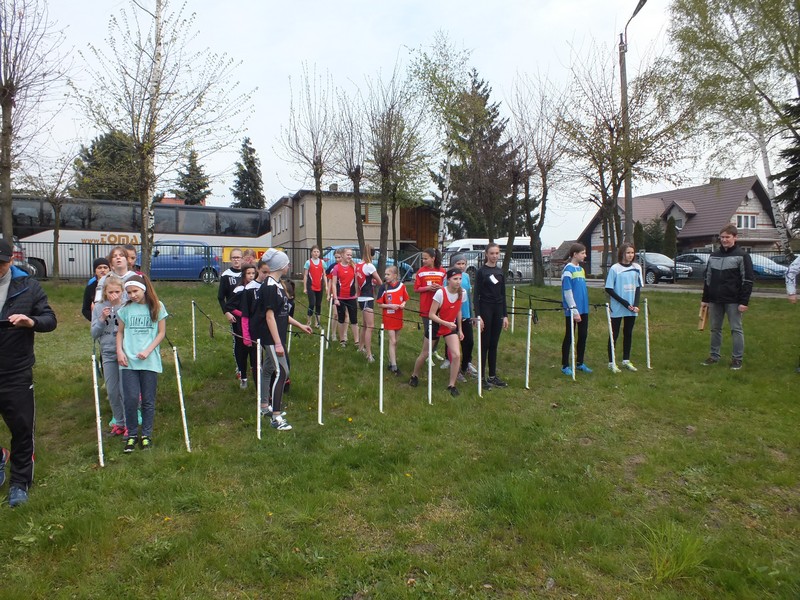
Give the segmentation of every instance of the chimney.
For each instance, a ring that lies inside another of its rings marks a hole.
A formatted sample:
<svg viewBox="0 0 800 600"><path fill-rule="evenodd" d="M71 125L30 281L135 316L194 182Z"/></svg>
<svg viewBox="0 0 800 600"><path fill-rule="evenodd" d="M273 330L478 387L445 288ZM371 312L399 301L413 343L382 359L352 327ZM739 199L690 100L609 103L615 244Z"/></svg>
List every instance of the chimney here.
<svg viewBox="0 0 800 600"><path fill-rule="evenodd" d="M709 182L709 184L719 184L727 180L727 178L721 177L710 177Z"/></svg>

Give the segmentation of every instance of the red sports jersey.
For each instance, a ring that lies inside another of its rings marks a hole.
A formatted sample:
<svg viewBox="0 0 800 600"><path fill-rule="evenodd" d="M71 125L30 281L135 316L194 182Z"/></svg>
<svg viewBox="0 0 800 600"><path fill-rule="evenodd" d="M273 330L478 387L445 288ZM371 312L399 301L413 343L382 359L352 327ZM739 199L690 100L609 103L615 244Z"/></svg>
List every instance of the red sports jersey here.
<svg viewBox="0 0 800 600"><path fill-rule="evenodd" d="M313 259L309 259L308 264L308 275L311 291L322 291L322 282L325 275L325 263L320 258L315 265Z"/></svg>
<svg viewBox="0 0 800 600"><path fill-rule="evenodd" d="M426 287L433 284L443 285L446 272L443 268L428 268L422 267L415 276L414 291L420 293L420 313L421 317L428 317L434 292L432 291L421 291Z"/></svg>
<svg viewBox="0 0 800 600"><path fill-rule="evenodd" d="M387 285L381 286L379 296L376 301L380 304L401 304L409 300L409 296L406 288L403 284L398 282L394 288ZM385 330L400 330L403 326L403 309L383 309L383 322Z"/></svg>
<svg viewBox="0 0 800 600"><path fill-rule="evenodd" d="M448 322L456 322L461 310L462 301L466 293L462 288L458 293L452 295L445 289L436 291L432 300L437 300L440 304L438 316L441 320ZM452 333L454 330L439 324L439 328L435 335L439 337Z"/></svg>
<svg viewBox="0 0 800 600"><path fill-rule="evenodd" d="M337 297L341 300L347 300L356 298L357 294L355 278L355 270L353 265L346 267L340 263L333 268L332 275L338 278L339 287L337 291Z"/></svg>

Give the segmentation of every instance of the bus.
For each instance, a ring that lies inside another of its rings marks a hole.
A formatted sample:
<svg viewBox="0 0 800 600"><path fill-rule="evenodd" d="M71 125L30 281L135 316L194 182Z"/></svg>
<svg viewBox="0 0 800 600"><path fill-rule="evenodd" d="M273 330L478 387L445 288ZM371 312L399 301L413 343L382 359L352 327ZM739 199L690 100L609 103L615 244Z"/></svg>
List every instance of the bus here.
<svg viewBox="0 0 800 600"><path fill-rule="evenodd" d="M59 274L64 277L91 277L94 258L107 255L113 246L129 244L140 247L141 211L139 203L98 199L66 199L61 206L59 237ZM223 207L192 206L155 203L153 207L154 219L154 241L169 240L189 240L202 241L220 252L223 261L227 262L232 247L253 248L259 256L271 245L270 213L265 209L246 209ZM12 200L13 230L28 255L28 261L36 277L46 277L53 272L54 208L46 199L32 196L13 195Z"/></svg>

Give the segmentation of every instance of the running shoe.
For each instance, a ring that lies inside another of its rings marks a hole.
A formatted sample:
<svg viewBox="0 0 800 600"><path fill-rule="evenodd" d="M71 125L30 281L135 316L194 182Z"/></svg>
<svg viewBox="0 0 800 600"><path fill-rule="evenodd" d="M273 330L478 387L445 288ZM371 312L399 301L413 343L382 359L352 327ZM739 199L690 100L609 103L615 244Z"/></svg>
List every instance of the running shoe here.
<svg viewBox="0 0 800 600"><path fill-rule="evenodd" d="M448 388L447 389L452 397L456 397L460 394L456 386L448 386Z"/></svg>
<svg viewBox="0 0 800 600"><path fill-rule="evenodd" d="M9 459L10 453L6 448L0 448L0 487L4 482L6 477L5 470L5 466Z"/></svg>
<svg viewBox="0 0 800 600"><path fill-rule="evenodd" d="M368 364L369 363L374 363L375 361L374 355L370 354L366 356Z"/></svg>
<svg viewBox="0 0 800 600"><path fill-rule="evenodd" d="M731 370L740 370L742 367L742 359L737 359L735 358L731 360L730 367Z"/></svg>
<svg viewBox="0 0 800 600"><path fill-rule="evenodd" d="M25 504L28 500L28 495L26 490L16 485L10 487L8 499L9 505L12 508Z"/></svg>
<svg viewBox="0 0 800 600"><path fill-rule="evenodd" d="M461 372L459 372L457 376L457 381L463 383L467 382L467 380L463 373Z"/></svg>
<svg viewBox="0 0 800 600"><path fill-rule="evenodd" d="M469 375L473 377L477 377L478 376L478 372L476 368L472 363L468 363L467 371Z"/></svg>
<svg viewBox="0 0 800 600"><path fill-rule="evenodd" d="M283 416L280 415L271 419L271 427L279 431L287 431L292 429L292 426L285 420Z"/></svg>
<svg viewBox="0 0 800 600"><path fill-rule="evenodd" d="M150 437L148 436L143 436L140 441L140 446L142 450L152 449L152 441Z"/></svg>
<svg viewBox="0 0 800 600"><path fill-rule="evenodd" d="M137 437L129 437L126 441L123 450L124 453L132 453L135 449L137 441Z"/></svg>
<svg viewBox="0 0 800 600"><path fill-rule="evenodd" d="M628 360L623 360L622 363L622 368L632 372L636 372L639 370Z"/></svg>
<svg viewBox="0 0 800 600"><path fill-rule="evenodd" d="M566 366L561 369L561 372L565 375L569 377L572 377L573 373L572 369L570 366Z"/></svg>
<svg viewBox="0 0 800 600"><path fill-rule="evenodd" d="M701 364L703 366L710 366L714 365L718 363L720 359L717 357L710 356L704 360Z"/></svg>
<svg viewBox="0 0 800 600"><path fill-rule="evenodd" d="M507 383L496 376L489 376L488 381L492 386L500 388L504 388L508 386L508 384Z"/></svg>
<svg viewBox="0 0 800 600"><path fill-rule="evenodd" d="M243 378L239 380L240 389L243 389L241 390L247 389L248 384L248 380L245 378Z"/></svg>
<svg viewBox="0 0 800 600"><path fill-rule="evenodd" d="M409 381L409 385L414 388L418 387L419 381L417 376L412 375Z"/></svg>
<svg viewBox="0 0 800 600"><path fill-rule="evenodd" d="M126 428L120 426L115 424L111 428L110 435L112 436L116 436L125 435L126 433Z"/></svg>
<svg viewBox="0 0 800 600"><path fill-rule="evenodd" d="M437 352L439 351L434 351L433 356L434 359L438 361L441 361L445 359Z"/></svg>
<svg viewBox="0 0 800 600"><path fill-rule="evenodd" d="M611 362L608 363L608 368L611 372L616 374L621 372L621 370L615 363Z"/></svg>
<svg viewBox="0 0 800 600"><path fill-rule="evenodd" d="M449 359L445 359L442 363L441 362L440 369L447 369L450 367L450 363L451 364Z"/></svg>
<svg viewBox="0 0 800 600"><path fill-rule="evenodd" d="M581 371L588 374L593 372L593 370L583 363L577 365L576 370Z"/></svg>

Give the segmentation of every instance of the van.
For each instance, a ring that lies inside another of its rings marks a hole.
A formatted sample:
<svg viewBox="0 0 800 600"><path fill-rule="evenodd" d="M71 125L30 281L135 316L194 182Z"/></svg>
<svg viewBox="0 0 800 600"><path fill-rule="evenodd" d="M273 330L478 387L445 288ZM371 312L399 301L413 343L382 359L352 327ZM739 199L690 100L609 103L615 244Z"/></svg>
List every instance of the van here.
<svg viewBox="0 0 800 600"><path fill-rule="evenodd" d="M488 238L467 238L465 239L455 240L445 248L445 253L463 252L474 251L484 251L488 245L489 241Z"/></svg>

